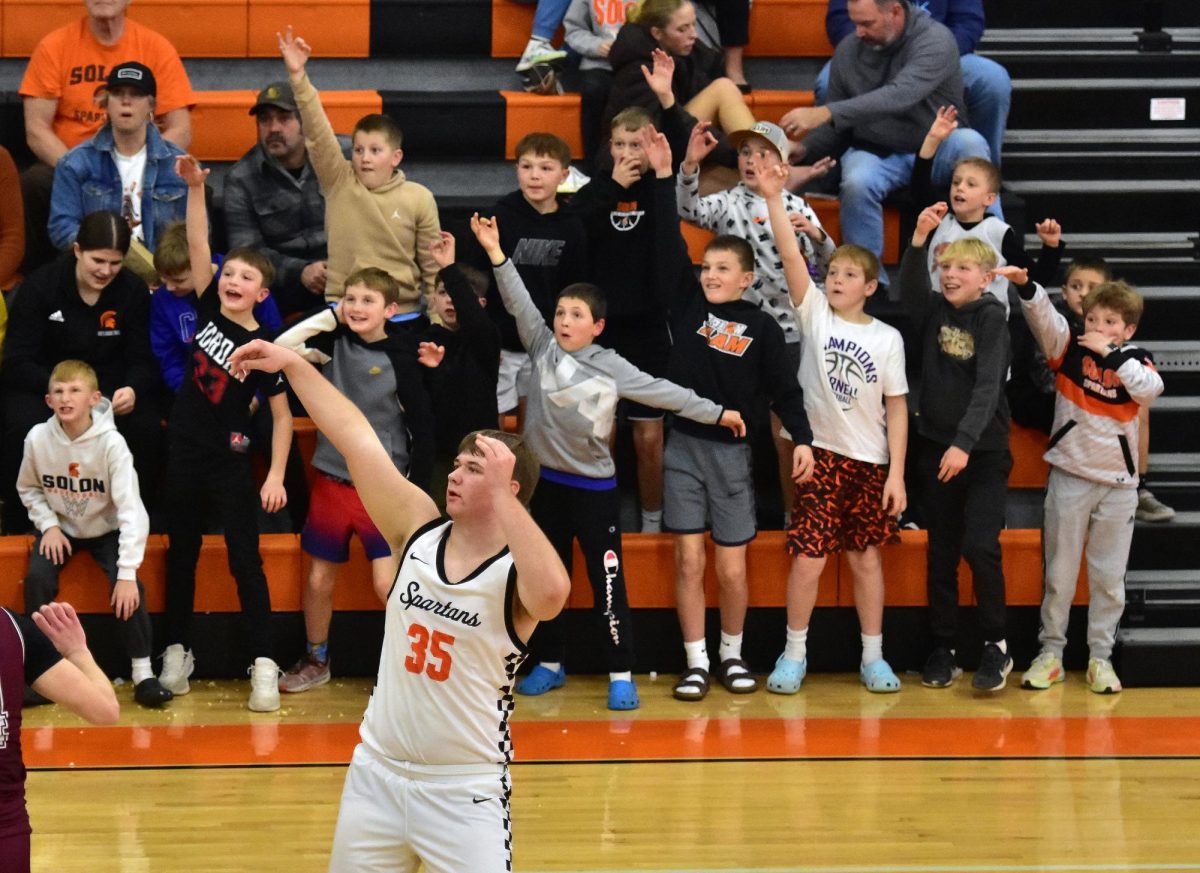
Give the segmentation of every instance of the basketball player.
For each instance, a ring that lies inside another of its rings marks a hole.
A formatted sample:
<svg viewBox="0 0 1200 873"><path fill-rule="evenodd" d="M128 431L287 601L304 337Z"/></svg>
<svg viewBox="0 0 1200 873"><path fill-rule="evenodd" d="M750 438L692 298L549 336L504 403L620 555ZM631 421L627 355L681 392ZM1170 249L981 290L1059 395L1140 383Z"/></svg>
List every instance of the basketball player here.
<svg viewBox="0 0 1200 873"><path fill-rule="evenodd" d="M52 602L43 606L29 618L0 608L0 871L7 873L30 873L30 825L24 798L25 770L21 749L22 700L26 683L40 694L95 724L114 724L119 716L119 705L111 683L97 665L88 649L85 633L73 608L67 603Z"/></svg>
<svg viewBox="0 0 1200 873"><path fill-rule="evenodd" d="M258 339L238 349L231 358L232 373L243 377L249 371L283 372L316 423L343 456L369 515L399 557L399 570L387 599L383 648L377 683L366 711L344 788L329 872L415 871L421 862L430 873L511 871L510 786L507 767L513 752L508 726L515 673L537 622L555 618L569 594L570 580L557 554L525 509L538 475L538 466L517 435L479 431L464 438L446 487L447 519L441 518L432 499L400 474L362 413L296 353Z"/></svg>

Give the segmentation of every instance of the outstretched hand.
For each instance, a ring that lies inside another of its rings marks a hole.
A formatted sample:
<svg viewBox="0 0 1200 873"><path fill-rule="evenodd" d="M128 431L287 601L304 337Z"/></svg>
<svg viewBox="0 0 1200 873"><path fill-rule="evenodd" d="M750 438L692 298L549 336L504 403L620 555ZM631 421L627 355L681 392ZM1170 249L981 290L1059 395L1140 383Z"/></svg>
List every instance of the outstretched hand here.
<svg viewBox="0 0 1200 873"><path fill-rule="evenodd" d="M276 33L281 54L290 76L297 79L303 74L306 64L312 53L312 49L302 37L294 35L293 29L290 24L282 34Z"/></svg>
<svg viewBox="0 0 1200 873"><path fill-rule="evenodd" d="M37 626L48 638L60 655L68 659L79 653L87 651L86 636L75 610L69 603L53 602L43 606L31 616Z"/></svg>
<svg viewBox="0 0 1200 873"><path fill-rule="evenodd" d="M764 167L756 160L752 158L751 162L757 178L759 193L764 199L768 199L780 196L785 189L790 176L788 164L779 163L769 167Z"/></svg>
<svg viewBox="0 0 1200 873"><path fill-rule="evenodd" d="M1061 244L1062 230L1061 226L1057 220L1048 217L1035 225L1035 229L1039 237L1044 245L1050 248L1056 248Z"/></svg>
<svg viewBox="0 0 1200 873"><path fill-rule="evenodd" d="M270 373L279 373L291 364L302 360L296 352L262 339L256 339L240 347L233 352L229 360L230 373L242 381L253 371L260 371Z"/></svg>
<svg viewBox="0 0 1200 873"><path fill-rule="evenodd" d="M941 143L958 127L957 114L957 108L953 105L940 107L937 111L935 118L928 133L929 137Z"/></svg>
<svg viewBox="0 0 1200 873"><path fill-rule="evenodd" d="M501 249L497 218L480 217L479 213L474 213L470 220L470 227L482 247L494 264L503 263L503 253Z"/></svg>
<svg viewBox="0 0 1200 873"><path fill-rule="evenodd" d="M995 275L1005 278L1014 285L1021 287L1025 286L1029 282L1028 269L1009 264L1011 265L997 266L994 271Z"/></svg>
<svg viewBox="0 0 1200 873"><path fill-rule="evenodd" d="M433 241L429 247L430 254L438 267L443 269L454 263L456 259L456 242L454 237L449 231L441 230L438 239Z"/></svg>
<svg viewBox="0 0 1200 873"><path fill-rule="evenodd" d="M948 212L948 206L946 202L941 201L927 207L918 215L914 232L912 238L912 244L918 246L924 245L928 237L941 222Z"/></svg>
<svg viewBox="0 0 1200 873"><path fill-rule="evenodd" d="M199 162L194 156L188 154L175 157L175 172L185 183L189 188L198 188L203 186L210 173L209 168L202 168Z"/></svg>
<svg viewBox="0 0 1200 873"><path fill-rule="evenodd" d="M653 93L659 98L660 102L665 104L667 99L672 96L673 75L675 70L675 60L671 55L660 48L655 48L651 55L652 67L648 68L643 64L641 69L648 85Z"/></svg>
<svg viewBox="0 0 1200 873"><path fill-rule="evenodd" d="M713 150L716 146L718 141L714 134L709 129L713 124L708 121L699 121L693 128L689 137L684 162L690 172L694 172L702 162Z"/></svg>
<svg viewBox="0 0 1200 873"><path fill-rule="evenodd" d="M657 130L651 123L641 130L642 147L650 166L657 175L666 176L672 174L672 154L670 146L665 134Z"/></svg>
<svg viewBox="0 0 1200 873"><path fill-rule="evenodd" d="M445 354L445 347L432 342L424 341L419 343L418 348L418 360L421 365L431 369L438 367L441 363Z"/></svg>

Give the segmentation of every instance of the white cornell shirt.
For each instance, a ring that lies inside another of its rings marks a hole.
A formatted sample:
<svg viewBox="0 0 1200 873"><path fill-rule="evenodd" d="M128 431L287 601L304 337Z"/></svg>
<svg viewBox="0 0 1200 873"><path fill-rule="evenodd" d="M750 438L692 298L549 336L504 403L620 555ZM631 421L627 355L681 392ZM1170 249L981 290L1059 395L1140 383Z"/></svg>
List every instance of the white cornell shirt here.
<svg viewBox="0 0 1200 873"><path fill-rule="evenodd" d="M456 583L446 581L444 562L446 544L453 522L440 518L419 529L408 543L386 605L385 630L378 679L359 731L365 746L391 760L426 765L450 765L464 772L485 772L507 764L513 756L508 720L512 712L514 675L527 650L513 630L510 607L516 584L516 570L507 547Z"/></svg>
<svg viewBox="0 0 1200 873"><path fill-rule="evenodd" d="M876 319L864 324L851 323L839 317L829 304L824 292L815 283L810 285L803 302L794 312L802 334L802 354L798 378L804 393L806 410L814 436L813 445L853 459L875 464L889 463L884 397L908 394L902 336L896 329Z"/></svg>

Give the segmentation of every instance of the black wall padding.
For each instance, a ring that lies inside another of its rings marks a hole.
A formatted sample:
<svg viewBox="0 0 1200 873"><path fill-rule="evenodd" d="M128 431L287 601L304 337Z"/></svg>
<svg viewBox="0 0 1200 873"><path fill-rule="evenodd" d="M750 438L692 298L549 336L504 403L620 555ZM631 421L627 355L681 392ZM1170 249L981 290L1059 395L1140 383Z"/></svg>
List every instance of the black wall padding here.
<svg viewBox="0 0 1200 873"><path fill-rule="evenodd" d="M15 90L10 92L0 92L0 145L9 151L20 169L33 161L33 156L26 144L23 114L23 100Z"/></svg>
<svg viewBox="0 0 1200 873"><path fill-rule="evenodd" d="M370 56L375 57L402 56L441 56L468 55L489 57L491 53L491 0L371 0L370 21Z"/></svg>
<svg viewBox="0 0 1200 873"><path fill-rule="evenodd" d="M505 134L505 103L498 91L443 92L429 91L380 91L384 112L397 121L404 134L404 149L407 156L438 160L461 158L502 158L504 154Z"/></svg>

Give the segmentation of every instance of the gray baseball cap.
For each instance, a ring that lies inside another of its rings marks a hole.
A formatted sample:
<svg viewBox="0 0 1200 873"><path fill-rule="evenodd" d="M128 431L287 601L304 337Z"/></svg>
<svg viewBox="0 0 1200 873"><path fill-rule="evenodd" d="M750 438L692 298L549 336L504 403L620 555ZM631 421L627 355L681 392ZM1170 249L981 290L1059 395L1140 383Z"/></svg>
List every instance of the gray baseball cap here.
<svg viewBox="0 0 1200 873"><path fill-rule="evenodd" d="M765 121L758 121L751 128L737 131L730 133L728 137L731 146L735 149L739 149L745 140L753 136L761 137L773 146L779 154L781 159L786 160L789 152L788 138L782 128L773 123Z"/></svg>

